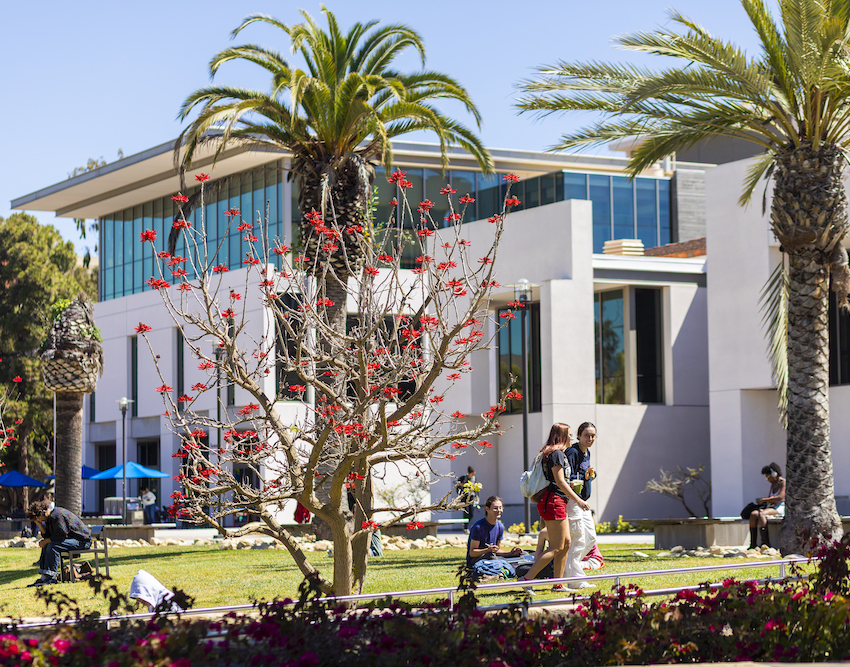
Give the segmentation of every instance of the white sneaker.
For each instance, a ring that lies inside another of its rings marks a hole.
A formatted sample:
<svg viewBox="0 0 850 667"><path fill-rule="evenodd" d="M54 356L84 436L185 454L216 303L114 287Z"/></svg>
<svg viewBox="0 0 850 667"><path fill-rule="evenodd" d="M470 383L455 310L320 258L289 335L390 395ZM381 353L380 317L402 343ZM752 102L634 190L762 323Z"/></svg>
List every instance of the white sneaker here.
<svg viewBox="0 0 850 667"><path fill-rule="evenodd" d="M596 588L595 584L588 582L574 582L569 585L569 589L576 590Z"/></svg>

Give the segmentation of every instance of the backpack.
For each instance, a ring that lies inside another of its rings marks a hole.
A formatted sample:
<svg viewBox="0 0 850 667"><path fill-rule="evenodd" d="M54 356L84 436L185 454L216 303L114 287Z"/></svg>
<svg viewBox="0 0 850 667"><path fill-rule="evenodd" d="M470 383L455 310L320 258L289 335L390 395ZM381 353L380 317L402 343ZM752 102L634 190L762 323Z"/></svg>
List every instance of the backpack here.
<svg viewBox="0 0 850 667"><path fill-rule="evenodd" d="M531 499L541 491L548 487L549 482L544 473L541 455L538 454L529 470L523 472L520 479L521 492L523 496Z"/></svg>

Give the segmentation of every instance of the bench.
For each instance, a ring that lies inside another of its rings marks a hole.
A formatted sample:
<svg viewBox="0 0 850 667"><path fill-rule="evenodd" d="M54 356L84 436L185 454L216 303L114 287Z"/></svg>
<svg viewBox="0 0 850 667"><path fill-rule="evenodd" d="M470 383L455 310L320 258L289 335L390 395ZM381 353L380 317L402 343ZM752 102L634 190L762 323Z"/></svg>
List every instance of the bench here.
<svg viewBox="0 0 850 667"><path fill-rule="evenodd" d="M90 553L94 554L96 575L100 577L100 569L99 554L103 555L106 577L110 577L109 568L108 545L103 525L91 526L91 547L84 549L71 550L66 552L60 552L60 576L63 581L66 581L64 568L62 566L66 557L68 560L69 567L68 571L70 580L74 580L72 574L74 566L74 559L82 555ZM97 546L98 540L102 546Z"/></svg>

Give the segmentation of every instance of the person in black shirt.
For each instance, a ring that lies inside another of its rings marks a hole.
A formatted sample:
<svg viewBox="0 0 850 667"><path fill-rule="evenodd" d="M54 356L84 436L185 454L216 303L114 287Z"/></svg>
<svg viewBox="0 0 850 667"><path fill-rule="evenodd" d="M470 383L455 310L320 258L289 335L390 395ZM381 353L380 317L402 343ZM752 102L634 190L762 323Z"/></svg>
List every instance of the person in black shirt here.
<svg viewBox="0 0 850 667"><path fill-rule="evenodd" d="M44 538L38 543L42 551L39 561L39 570L40 578L29 586L40 586L57 583L60 564L60 552L89 548L91 544L91 531L79 517L66 509L59 507L50 508L50 500L41 500L34 503L29 508L28 517L37 523Z"/></svg>

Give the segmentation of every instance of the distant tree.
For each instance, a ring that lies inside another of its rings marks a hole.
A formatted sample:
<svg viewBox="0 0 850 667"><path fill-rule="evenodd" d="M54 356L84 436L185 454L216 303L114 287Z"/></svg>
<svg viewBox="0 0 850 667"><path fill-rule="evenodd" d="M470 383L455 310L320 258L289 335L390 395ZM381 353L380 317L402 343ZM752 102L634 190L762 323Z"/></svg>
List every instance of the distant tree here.
<svg viewBox="0 0 850 667"><path fill-rule="evenodd" d="M53 410L52 397L42 384L40 351L52 319L52 305L62 298L71 299L82 289L91 289L93 282L75 267L77 259L73 244L65 241L53 226L42 225L33 217L24 213L15 213L7 219L0 217L0 310L0 386L10 389L3 409L7 425L15 428L15 440L0 451L0 463L36 477L52 469Z"/></svg>

